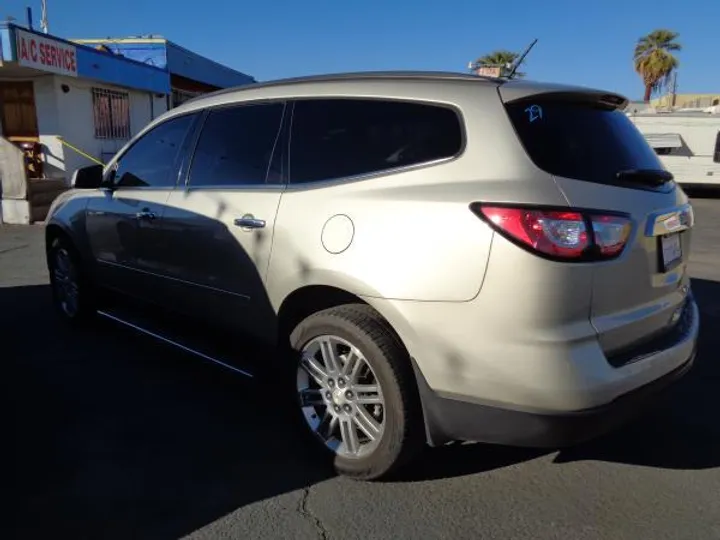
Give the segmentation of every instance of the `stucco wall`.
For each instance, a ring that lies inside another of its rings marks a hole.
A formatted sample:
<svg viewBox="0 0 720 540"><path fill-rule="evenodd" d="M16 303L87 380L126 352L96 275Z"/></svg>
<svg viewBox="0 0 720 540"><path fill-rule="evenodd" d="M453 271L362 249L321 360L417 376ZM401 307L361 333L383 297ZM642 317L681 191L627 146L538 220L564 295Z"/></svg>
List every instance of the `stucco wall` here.
<svg viewBox="0 0 720 540"><path fill-rule="evenodd" d="M65 178L63 149L56 137L59 132L60 121L58 101L56 93L55 82L56 77L52 75L35 78L33 82L40 143L45 156L44 175L54 178Z"/></svg>
<svg viewBox="0 0 720 540"><path fill-rule="evenodd" d="M114 153L124 145L126 140L96 139L94 133L94 121L92 99L92 87L128 92L130 100L130 129L133 136L151 120L166 110L166 102L164 97L158 97L146 92L131 90L87 80L58 76L52 76L49 86L45 81L36 86L36 102L41 142L46 150L49 169L54 177L65 177L68 181L75 169L92 164L90 160L62 145L58 139L58 135L85 152L99 159L103 159ZM69 92L63 92L62 85L67 85ZM154 112L150 105L153 100Z"/></svg>

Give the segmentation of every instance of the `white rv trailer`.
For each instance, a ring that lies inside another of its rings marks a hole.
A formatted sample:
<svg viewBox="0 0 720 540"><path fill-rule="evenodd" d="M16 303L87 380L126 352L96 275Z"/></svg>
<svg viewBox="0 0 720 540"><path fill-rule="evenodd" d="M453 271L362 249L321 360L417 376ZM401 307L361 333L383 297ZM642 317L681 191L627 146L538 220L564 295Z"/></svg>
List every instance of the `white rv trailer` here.
<svg viewBox="0 0 720 540"><path fill-rule="evenodd" d="M655 150L666 168L672 173L679 184L689 187L714 187L720 189L720 112L683 111L655 112L628 113L628 116Z"/></svg>

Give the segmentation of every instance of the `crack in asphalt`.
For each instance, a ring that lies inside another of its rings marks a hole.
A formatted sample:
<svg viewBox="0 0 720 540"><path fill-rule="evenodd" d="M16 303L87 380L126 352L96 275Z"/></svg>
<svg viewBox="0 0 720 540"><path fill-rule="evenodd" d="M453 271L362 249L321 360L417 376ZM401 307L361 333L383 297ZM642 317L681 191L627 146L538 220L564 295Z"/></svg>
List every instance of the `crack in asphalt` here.
<svg viewBox="0 0 720 540"><path fill-rule="evenodd" d="M14 251L30 247L28 243L23 245L15 246L0 250L0 255L1 255Z"/></svg>
<svg viewBox="0 0 720 540"><path fill-rule="evenodd" d="M329 540L330 538L329 533L322 523L322 521L313 513L309 509L307 505L310 493L310 487L304 487L297 509L298 513L312 523L316 530L319 538L322 540Z"/></svg>

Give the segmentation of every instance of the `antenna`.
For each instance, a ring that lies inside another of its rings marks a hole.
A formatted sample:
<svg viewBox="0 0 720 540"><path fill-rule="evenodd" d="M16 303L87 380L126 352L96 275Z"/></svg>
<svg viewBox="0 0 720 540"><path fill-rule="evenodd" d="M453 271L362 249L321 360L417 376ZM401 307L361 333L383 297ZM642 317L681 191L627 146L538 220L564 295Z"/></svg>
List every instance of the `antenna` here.
<svg viewBox="0 0 720 540"><path fill-rule="evenodd" d="M537 42L538 40L536 37L531 44L527 48L521 56L516 59L515 63L507 77L508 79L512 79L517 70L528 54Z"/></svg>
<svg viewBox="0 0 720 540"><path fill-rule="evenodd" d="M40 25L43 33L48 34L48 30L47 9L47 0L42 0L41 5L41 18Z"/></svg>

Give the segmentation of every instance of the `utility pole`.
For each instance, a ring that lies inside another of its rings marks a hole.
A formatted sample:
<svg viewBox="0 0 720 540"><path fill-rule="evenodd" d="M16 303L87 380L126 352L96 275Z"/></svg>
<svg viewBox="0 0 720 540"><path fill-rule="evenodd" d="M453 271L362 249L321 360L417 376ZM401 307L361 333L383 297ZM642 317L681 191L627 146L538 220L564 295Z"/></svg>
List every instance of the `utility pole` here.
<svg viewBox="0 0 720 540"><path fill-rule="evenodd" d="M47 0L41 0L41 20L40 25L43 33L48 34L48 30L47 9Z"/></svg>

